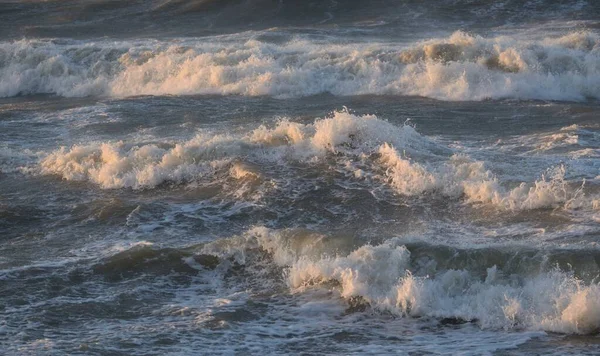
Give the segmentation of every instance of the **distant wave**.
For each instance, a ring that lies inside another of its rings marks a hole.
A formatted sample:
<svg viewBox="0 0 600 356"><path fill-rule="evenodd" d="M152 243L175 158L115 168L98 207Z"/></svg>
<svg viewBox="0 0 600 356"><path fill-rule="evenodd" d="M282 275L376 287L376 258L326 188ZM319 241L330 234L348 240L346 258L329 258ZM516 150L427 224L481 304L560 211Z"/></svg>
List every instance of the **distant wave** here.
<svg viewBox="0 0 600 356"><path fill-rule="evenodd" d="M429 40L406 47L398 48L391 44L331 44L296 37L283 43L271 43L255 39L215 38L211 41L183 40L175 43L157 41L76 43L24 40L0 44L0 97L46 93L68 97L95 96L123 97L141 95L186 95L203 94L288 97L297 97L328 93L341 96L360 95L414 95L446 100L479 100L508 98L576 101L600 98L600 37L596 32L571 32L561 37L548 37L535 40L502 36L489 38L458 32L447 38Z"/></svg>
<svg viewBox="0 0 600 356"><path fill-rule="evenodd" d="M12 0L0 3L0 34L2 38L43 37L94 38L106 36L123 37L190 35L194 36L221 33L230 33L248 30L260 30L276 27L280 28L346 26L368 27L374 24L390 29L404 29L413 33L424 28L433 29L466 28L472 26L482 28L512 24L526 23L533 20L537 23L558 19L567 20L597 20L600 13L600 8L594 0L565 1L549 0L485 0L481 1L463 0L437 0L419 1L397 0L374 0L370 1L354 0L342 1L320 0L316 1L294 0L282 0L278 1L256 0L237 1L229 0L151 0L147 1L81 0L16 1Z"/></svg>

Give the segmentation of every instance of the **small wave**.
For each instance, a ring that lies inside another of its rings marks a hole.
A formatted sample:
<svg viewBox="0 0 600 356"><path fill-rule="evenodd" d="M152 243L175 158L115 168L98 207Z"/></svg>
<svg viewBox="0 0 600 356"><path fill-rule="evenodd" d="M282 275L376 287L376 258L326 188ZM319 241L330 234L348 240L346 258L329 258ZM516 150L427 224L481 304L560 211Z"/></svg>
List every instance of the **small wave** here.
<svg viewBox="0 0 600 356"><path fill-rule="evenodd" d="M583 199L583 188L571 188L565 178L565 170L564 166L557 167L550 171L549 179L545 176L531 184L523 183L512 189L508 190L501 186L497 179L490 171L486 169L483 162L471 160L468 156L460 155L453 155L448 162L440 166L434 167L429 171L424 166L401 157L399 153L389 145L383 145L380 149L381 159L384 165L388 168L386 174L392 186L399 192L406 195L418 195L428 192L437 192L445 196L454 197L464 196L468 202L490 204L499 208L514 210L526 210L544 208L564 207L568 209L581 207L585 205L591 207L591 203Z"/></svg>
<svg viewBox="0 0 600 356"><path fill-rule="evenodd" d="M141 95L180 95L203 94L258 96L266 95L281 98L308 96L323 93L338 95L416 95L445 100L479 100L509 98L578 101L600 98L600 38L595 32L574 32L561 37L549 37L538 40L527 40L504 36L486 38L457 31L448 38L430 40L405 48L396 48L389 44L328 44L297 38L279 44L243 39L223 42L217 38L210 44L182 40L180 45L163 42L60 44L50 41L20 41L0 44L0 97L44 93L70 97L95 95L119 97Z"/></svg>
<svg viewBox="0 0 600 356"><path fill-rule="evenodd" d="M157 249L147 245L141 246L135 246L127 250L118 253L105 259L99 263L93 266L93 271L108 280L113 281L119 281L143 274L164 275L168 275L173 273L188 274L193 275L199 271L192 267L200 266L203 268L214 269L218 263L218 259L213 256L204 256L200 255L192 257L189 263L184 261L191 256L190 254L180 250L167 248Z"/></svg>
<svg viewBox="0 0 600 356"><path fill-rule="evenodd" d="M498 143L511 149L516 150L525 151L531 154L537 154L541 153L548 154L568 154L576 158L583 157L589 154L593 155L600 142L600 135L597 127L592 126L570 125L554 131L533 134L524 136L520 136L500 141Z"/></svg>

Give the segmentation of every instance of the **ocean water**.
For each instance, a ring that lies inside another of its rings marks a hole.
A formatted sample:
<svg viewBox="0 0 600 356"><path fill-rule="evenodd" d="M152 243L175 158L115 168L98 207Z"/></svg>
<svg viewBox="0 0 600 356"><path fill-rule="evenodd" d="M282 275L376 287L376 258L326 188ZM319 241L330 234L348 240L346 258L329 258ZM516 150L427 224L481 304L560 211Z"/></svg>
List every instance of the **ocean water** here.
<svg viewBox="0 0 600 356"><path fill-rule="evenodd" d="M348 355L352 354L461 355L600 355L600 2L593 0L466 0L280 1L180 0L122 1L104 0L37 0L0 2L0 355L244 355L259 354Z"/></svg>

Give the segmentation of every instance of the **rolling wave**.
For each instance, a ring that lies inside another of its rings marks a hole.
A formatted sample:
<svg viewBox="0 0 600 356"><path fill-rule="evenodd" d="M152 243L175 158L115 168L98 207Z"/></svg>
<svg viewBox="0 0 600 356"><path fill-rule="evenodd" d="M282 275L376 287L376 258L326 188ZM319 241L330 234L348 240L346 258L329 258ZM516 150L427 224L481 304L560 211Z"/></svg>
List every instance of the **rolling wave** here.
<svg viewBox="0 0 600 356"><path fill-rule="evenodd" d="M598 201L586 196L581 182L565 180L565 166L553 167L540 179L531 183L524 182L512 188L497 179L484 163L459 152L455 153L420 134L410 126L395 126L372 115L357 116L347 112L335 112L332 117L317 120L312 124L303 124L282 120L273 128L262 126L243 134L226 134L202 133L186 142L135 145L122 142L76 145L70 148L64 147L45 156L39 168L42 174L58 175L67 180L92 182L106 189L124 188L152 189L165 184L179 184L206 180L208 185L223 179L232 179L232 193L241 199L243 194L259 199L270 194L277 184L269 178L268 169L274 165L279 173L285 173L285 180L291 180L295 174L293 166L299 165L312 170L319 176L326 176L335 172L342 172L348 181L366 185L370 190L382 184L388 186L401 196L412 197L435 195L455 199L461 199L470 204L491 206L501 210L518 211L544 208L581 209L595 209L598 205ZM248 189L255 190L252 194L241 192Z"/></svg>
<svg viewBox="0 0 600 356"><path fill-rule="evenodd" d="M135 42L63 43L52 41L29 41L5 42L0 45L0 97L34 94L53 94L68 97L91 96L123 97L141 95L222 95L271 96L279 98L299 97L328 93L341 96L362 95L414 95L446 100L479 100L508 98L577 101L600 98L600 37L596 32L571 32L563 36L529 40L503 36L488 38L457 32L447 38L429 40L398 48L390 44L333 44L295 37L283 43L274 43L252 39L221 38L214 42L182 41L178 44L157 41Z"/></svg>

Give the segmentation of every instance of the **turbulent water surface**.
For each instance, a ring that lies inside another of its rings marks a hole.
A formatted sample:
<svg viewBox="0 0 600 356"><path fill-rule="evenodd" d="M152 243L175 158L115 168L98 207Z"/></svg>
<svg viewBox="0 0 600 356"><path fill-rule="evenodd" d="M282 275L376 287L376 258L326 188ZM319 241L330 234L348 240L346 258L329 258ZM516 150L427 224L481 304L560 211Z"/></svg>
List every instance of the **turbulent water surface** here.
<svg viewBox="0 0 600 356"><path fill-rule="evenodd" d="M594 0L449 0L299 1L162 0L144 1L84 0L0 2L0 353L10 355L53 354L137 355L192 354L558 354L599 354L600 346L600 3Z"/></svg>

